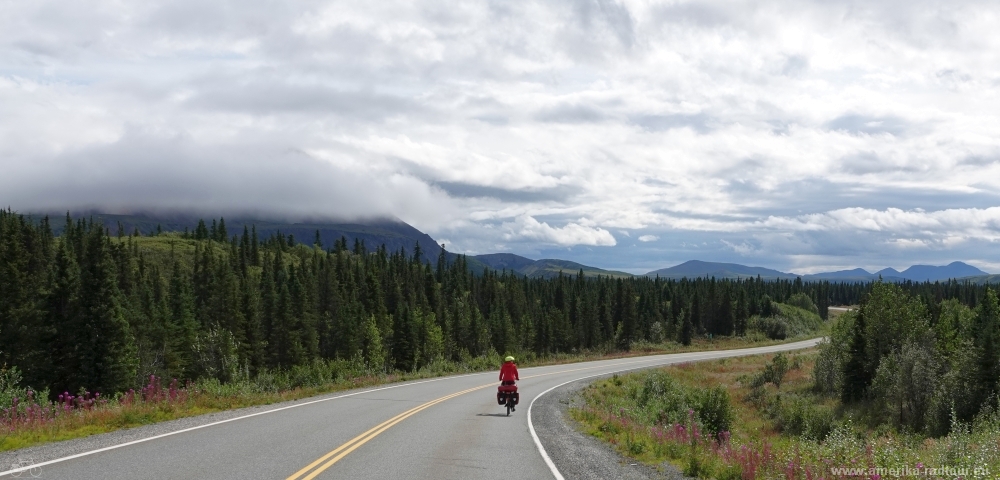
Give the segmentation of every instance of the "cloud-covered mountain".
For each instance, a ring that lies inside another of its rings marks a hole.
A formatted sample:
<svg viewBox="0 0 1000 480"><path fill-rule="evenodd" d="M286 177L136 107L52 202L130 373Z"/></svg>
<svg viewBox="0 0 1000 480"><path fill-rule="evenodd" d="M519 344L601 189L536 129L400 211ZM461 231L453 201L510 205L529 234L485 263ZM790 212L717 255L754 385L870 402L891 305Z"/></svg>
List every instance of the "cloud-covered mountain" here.
<svg viewBox="0 0 1000 480"><path fill-rule="evenodd" d="M434 261L440 253L442 247L429 235L398 219L386 217L380 218L356 219L349 221L296 221L231 217L222 219L225 223L228 236L242 235L243 230L255 228L258 236L262 240L278 233L286 237L292 236L296 243L314 244L318 233L321 244L326 248L331 248L339 240L346 238L348 249L353 248L355 241L362 242L369 253L383 244L390 253L403 249L409 255L413 254L415 245L419 244L425 261ZM73 218L88 218L102 223L114 234L120 224L125 234L131 234L135 229L145 236L154 232L159 228L168 232L194 231L201 219L208 225L219 219L205 218L190 213L167 215L144 214L126 215L91 212L72 213ZM48 214L54 231L57 235L62 232L65 214ZM483 265L472 261L469 266L474 270L482 270ZM39 219L43 214L33 214L32 218Z"/></svg>

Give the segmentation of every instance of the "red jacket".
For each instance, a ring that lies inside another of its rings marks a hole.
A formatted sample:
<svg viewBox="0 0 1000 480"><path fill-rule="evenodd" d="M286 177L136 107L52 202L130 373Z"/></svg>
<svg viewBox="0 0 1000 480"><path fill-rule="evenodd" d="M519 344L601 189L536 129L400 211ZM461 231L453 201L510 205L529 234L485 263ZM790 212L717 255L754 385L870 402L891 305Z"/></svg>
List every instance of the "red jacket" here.
<svg viewBox="0 0 1000 480"><path fill-rule="evenodd" d="M499 376L499 381L508 381L519 380L518 371L516 365L512 362L505 362L501 368Z"/></svg>

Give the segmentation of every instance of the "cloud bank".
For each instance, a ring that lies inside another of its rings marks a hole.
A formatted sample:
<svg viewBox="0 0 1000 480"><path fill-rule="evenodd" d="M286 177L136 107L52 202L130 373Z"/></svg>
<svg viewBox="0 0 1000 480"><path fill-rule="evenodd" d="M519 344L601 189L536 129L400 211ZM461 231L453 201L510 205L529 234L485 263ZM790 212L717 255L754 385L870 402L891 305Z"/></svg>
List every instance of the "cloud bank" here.
<svg viewBox="0 0 1000 480"><path fill-rule="evenodd" d="M1000 116L1000 36L994 27L1000 8L995 2L806 1L542 1L447 4L426 1L377 3L240 1L58 2L11 2L0 20L0 202L19 211L72 208L189 210L319 218L395 215L467 252L512 251L532 256L549 255L640 273L693 258L741 262L801 271L855 266L878 267L963 260L1000 272L996 254L1000 233Z"/></svg>

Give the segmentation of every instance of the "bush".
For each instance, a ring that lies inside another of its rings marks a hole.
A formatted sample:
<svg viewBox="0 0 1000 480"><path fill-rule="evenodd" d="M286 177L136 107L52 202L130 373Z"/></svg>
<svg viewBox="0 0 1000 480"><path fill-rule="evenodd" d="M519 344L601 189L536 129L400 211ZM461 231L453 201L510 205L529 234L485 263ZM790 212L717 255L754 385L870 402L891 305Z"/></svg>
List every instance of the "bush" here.
<svg viewBox="0 0 1000 480"><path fill-rule="evenodd" d="M780 386L789 368L789 363L787 357L782 353L778 353L773 358L764 368L762 377L765 382L769 382L775 385L775 387L780 389Z"/></svg>
<svg viewBox="0 0 1000 480"><path fill-rule="evenodd" d="M641 386L635 390L633 397L637 405L650 422L662 425L667 424L684 424L688 418L689 411L693 410L696 418L703 428L714 436L730 430L734 415L728 392L721 386L705 389L693 389L682 386L664 372L655 372L646 376Z"/></svg>
<svg viewBox="0 0 1000 480"><path fill-rule="evenodd" d="M784 303L818 315L819 313L818 309L810 297L803 293L798 293L792 296Z"/></svg>
<svg viewBox="0 0 1000 480"><path fill-rule="evenodd" d="M15 398L22 400L26 398L28 390L19 386L22 379L19 369L15 366L10 368L0 367L0 410L8 408L13 404Z"/></svg>
<svg viewBox="0 0 1000 480"><path fill-rule="evenodd" d="M665 372L657 371L647 376L636 395L636 404L648 414L649 418L659 424L683 423L687 417L688 410L694 408L689 400L687 391Z"/></svg>
<svg viewBox="0 0 1000 480"><path fill-rule="evenodd" d="M835 425L833 412L828 408L814 404L811 400L794 395L787 395L776 399L772 407L771 413L777 425L783 432L822 442L833 430Z"/></svg>
<svg viewBox="0 0 1000 480"><path fill-rule="evenodd" d="M709 389L700 390L697 395L697 401L696 414L701 421L704 428L718 438L720 433L730 431L734 415L728 392L722 386L717 386Z"/></svg>
<svg viewBox="0 0 1000 480"><path fill-rule="evenodd" d="M787 327L787 333L789 337L792 337L814 333L822 328L823 324L823 320L816 313L793 306L784 304L776 304L777 311L775 316L783 320Z"/></svg>
<svg viewBox="0 0 1000 480"><path fill-rule="evenodd" d="M775 340L784 340L787 336L788 326L786 321L782 318L753 316L748 323L748 329L754 332L758 332L770 339Z"/></svg>

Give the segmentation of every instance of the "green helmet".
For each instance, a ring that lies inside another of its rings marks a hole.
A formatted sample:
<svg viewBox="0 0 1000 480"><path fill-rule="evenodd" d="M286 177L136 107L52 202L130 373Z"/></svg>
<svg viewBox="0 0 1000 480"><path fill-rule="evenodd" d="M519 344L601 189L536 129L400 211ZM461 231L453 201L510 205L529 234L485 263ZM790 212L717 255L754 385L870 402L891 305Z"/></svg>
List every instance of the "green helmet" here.
<svg viewBox="0 0 1000 480"><path fill-rule="evenodd" d="M507 356L505 359L506 362L513 362L515 360L513 356Z"/></svg>

